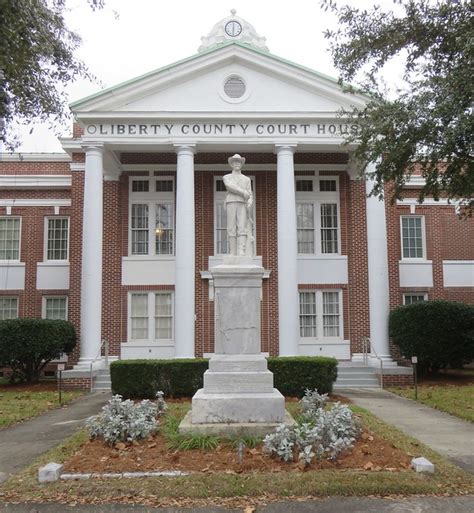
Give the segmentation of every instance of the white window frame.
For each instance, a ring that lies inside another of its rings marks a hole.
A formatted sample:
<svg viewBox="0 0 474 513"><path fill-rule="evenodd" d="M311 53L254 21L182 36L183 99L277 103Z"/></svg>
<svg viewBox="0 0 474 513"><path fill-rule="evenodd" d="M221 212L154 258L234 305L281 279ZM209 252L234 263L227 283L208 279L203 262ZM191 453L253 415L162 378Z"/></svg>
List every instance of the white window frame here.
<svg viewBox="0 0 474 513"><path fill-rule="evenodd" d="M213 177L213 229L214 251L214 255L224 256L227 253L218 253L217 248L217 205L221 202L225 202L226 191L216 191L216 185L217 181L223 181L223 176L217 175ZM253 245L255 253L256 249L257 240L256 221L256 212L255 208L256 186L255 176L248 175L251 181L251 184L254 201L252 207L252 217L254 222L253 227L254 245Z"/></svg>
<svg viewBox="0 0 474 513"><path fill-rule="evenodd" d="M17 318L19 317L19 297L17 296L11 295L8 296L0 296L0 301L7 299L12 299L16 300L16 316L14 317L9 317L6 319Z"/></svg>
<svg viewBox="0 0 474 513"><path fill-rule="evenodd" d="M341 256L341 220L340 195L339 176L326 175L322 176L309 176L301 175L295 177L295 188L296 204L312 204L314 217L314 252L310 253L298 253L298 256L304 257L315 256L322 257ZM333 253L322 253L321 218L321 204L336 204L337 212L337 246L338 251ZM319 180L334 180L336 183L336 191L319 191ZM301 191L296 191L297 181L309 181L313 181L313 192Z"/></svg>
<svg viewBox="0 0 474 513"><path fill-rule="evenodd" d="M174 258L176 246L176 203L175 199L176 183L174 176L137 176L129 175L129 194L128 217L128 256L134 259L167 259ZM172 209L173 252L169 254L156 254L156 243L155 238L156 208L156 204L171 205ZM148 254L132 254L132 204L148 204ZM132 192L132 183L134 180L149 181L149 192ZM173 185L173 191L167 192L156 192L156 181L172 181Z"/></svg>
<svg viewBox="0 0 474 513"><path fill-rule="evenodd" d="M0 219L19 219L20 222L19 227L19 239L18 254L18 258L16 259L4 259L0 258L0 262L4 263L9 262L19 262L21 261L22 239L22 218L21 216L13 215L1 215Z"/></svg>
<svg viewBox="0 0 474 513"><path fill-rule="evenodd" d="M69 312L68 307L68 296L64 295L47 295L42 297L42 314L41 314L43 319L47 319L46 315L47 309L47 300L50 299L65 299L65 319L63 320L68 320L68 316Z"/></svg>
<svg viewBox="0 0 474 513"><path fill-rule="evenodd" d="M428 301L428 294L425 292L404 292L403 295L403 305L406 305L406 297L409 296L423 296L423 300L421 301ZM415 303L411 303L409 304L413 304Z"/></svg>
<svg viewBox="0 0 474 513"><path fill-rule="evenodd" d="M162 290L144 291L136 290L128 292L127 311L127 340L129 344L143 345L174 346L175 324L175 316L174 291L168 290ZM172 308L171 313L172 320L171 327L172 335L170 339L159 339L155 338L155 296L158 294L165 295L170 295ZM147 295L148 297L147 307L148 311L147 313L148 321L147 327L148 331L148 338L144 339L132 339L132 330L131 313L132 297L134 294Z"/></svg>
<svg viewBox="0 0 474 513"><path fill-rule="evenodd" d="M69 262L70 240L70 216L46 216L44 222L44 262L54 262L58 263L65 262ZM48 252L49 230L49 220L63 220L67 220L67 250L66 248L67 255L67 259L52 259L48 258Z"/></svg>
<svg viewBox="0 0 474 513"><path fill-rule="evenodd" d="M420 261L427 260L426 245L426 239L425 216L423 215L400 215L400 240L401 260L407 262L411 261L415 261L419 262ZM422 257L404 257L403 232L403 218L417 218L421 219L422 243Z"/></svg>
<svg viewBox="0 0 474 513"><path fill-rule="evenodd" d="M344 328L343 305L343 293L342 289L306 289L300 288L298 291L298 297L300 298L300 293L315 293L316 311L316 337L301 337L300 312L298 317L299 337L299 343L305 345L327 343L339 343L344 340ZM339 336L324 336L323 311L323 292L338 293L339 311ZM300 300L298 304L300 309Z"/></svg>

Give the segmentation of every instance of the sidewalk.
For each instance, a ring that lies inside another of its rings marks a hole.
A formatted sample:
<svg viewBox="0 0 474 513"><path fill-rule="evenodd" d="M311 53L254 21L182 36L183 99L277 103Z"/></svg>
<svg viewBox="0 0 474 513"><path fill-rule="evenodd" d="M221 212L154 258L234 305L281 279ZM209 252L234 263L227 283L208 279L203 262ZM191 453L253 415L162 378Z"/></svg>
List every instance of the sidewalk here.
<svg viewBox="0 0 474 513"><path fill-rule="evenodd" d="M48 411L38 416L0 431L0 473L11 474L17 472L23 467L31 463L36 457L52 448L74 433L82 425L86 418L99 412L101 408L110 397L110 393L92 393L78 399L62 408Z"/></svg>
<svg viewBox="0 0 474 513"><path fill-rule="evenodd" d="M326 499L317 499L305 501L283 501L248 509L240 508L228 509L214 506L173 508L156 508L137 505L112 504L104 505L81 505L69 506L62 504L10 504L0 505L0 513L133 513L241 513L245 511L255 511L255 513L342 513L346 512L359 513L472 513L474 506L474 497L468 497L423 497L388 499L353 497L354 498L334 497Z"/></svg>
<svg viewBox="0 0 474 513"><path fill-rule="evenodd" d="M348 398L356 405L366 409L384 421L395 426L433 449L470 473L474 474L474 425L468 422L408 399L403 398L381 389L339 389L337 393Z"/></svg>

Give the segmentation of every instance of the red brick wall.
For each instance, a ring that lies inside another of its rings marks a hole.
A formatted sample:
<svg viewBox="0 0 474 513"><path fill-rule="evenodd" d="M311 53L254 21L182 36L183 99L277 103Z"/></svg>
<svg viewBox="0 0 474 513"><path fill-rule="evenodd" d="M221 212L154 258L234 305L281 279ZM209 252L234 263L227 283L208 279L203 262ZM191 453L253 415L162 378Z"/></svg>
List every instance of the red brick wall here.
<svg viewBox="0 0 474 513"><path fill-rule="evenodd" d="M351 353L362 353L362 338L369 336L370 329L369 308L368 277L367 233L366 220L366 205L365 182L350 180L346 192L346 203L348 207L346 222L348 229L348 241L349 303L349 318L345 320L348 324L351 343Z"/></svg>
<svg viewBox="0 0 474 513"><path fill-rule="evenodd" d="M402 205L391 205L387 200L386 205L387 229L387 240L389 271L390 295L390 308L403 304L403 294L409 292L428 293L428 299L444 299L474 303L474 291L472 287L445 288L443 282L443 260L474 260L474 244L470 243L474 240L474 218L468 219L458 219L453 206L441 205L417 205L414 214L410 214L410 207ZM433 287L418 287L401 288L399 284L399 263L401 255L400 216L424 216L425 220L426 242L426 251L427 259L432 261L433 279ZM410 190L406 196L417 197L417 191Z"/></svg>

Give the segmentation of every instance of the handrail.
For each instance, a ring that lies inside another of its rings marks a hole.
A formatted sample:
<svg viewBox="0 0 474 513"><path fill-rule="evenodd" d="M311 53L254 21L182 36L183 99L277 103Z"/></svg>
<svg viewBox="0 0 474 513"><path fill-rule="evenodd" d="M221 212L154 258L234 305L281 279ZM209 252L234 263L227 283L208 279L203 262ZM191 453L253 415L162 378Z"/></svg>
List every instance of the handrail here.
<svg viewBox="0 0 474 513"><path fill-rule="evenodd" d="M380 380L380 384L382 389L384 388L383 363L383 358L379 357L375 349L372 345L369 337L363 337L362 340L363 360L365 365L368 366L368 350L370 345L370 351L380 363L381 376Z"/></svg>
<svg viewBox="0 0 474 513"><path fill-rule="evenodd" d="M109 345L107 340L103 339L101 342L100 348L97 355L96 356L90 363L90 391L92 391L93 387L93 365L102 355L102 348L104 348L104 359L106 367L108 367L109 355Z"/></svg>

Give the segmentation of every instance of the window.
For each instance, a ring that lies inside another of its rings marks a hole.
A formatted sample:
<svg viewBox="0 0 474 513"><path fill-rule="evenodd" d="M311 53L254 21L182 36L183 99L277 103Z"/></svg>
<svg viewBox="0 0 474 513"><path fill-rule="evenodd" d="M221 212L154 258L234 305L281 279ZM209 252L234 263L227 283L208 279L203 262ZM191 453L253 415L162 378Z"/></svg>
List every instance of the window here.
<svg viewBox="0 0 474 513"><path fill-rule="evenodd" d="M67 297L63 296L54 296L50 297L43 297L43 318L50 319L54 319L67 320Z"/></svg>
<svg viewBox="0 0 474 513"><path fill-rule="evenodd" d="M316 178L296 178L296 207L298 254L306 255L340 254L339 202L338 179L320 180ZM317 189L313 186L316 180Z"/></svg>
<svg viewBox="0 0 474 513"><path fill-rule="evenodd" d="M341 313L342 309L341 302L342 293L339 291L321 291L300 291L299 295L300 309L300 338L312 339L341 338L342 334L342 317Z"/></svg>
<svg viewBox="0 0 474 513"><path fill-rule="evenodd" d="M147 204L133 204L131 216L132 216L131 228L132 242L132 255L147 255L149 246L148 242L149 230L148 228L149 224L149 209Z"/></svg>
<svg viewBox="0 0 474 513"><path fill-rule="evenodd" d="M147 180L133 180L132 183L132 192L148 192L149 190L149 181Z"/></svg>
<svg viewBox="0 0 474 513"><path fill-rule="evenodd" d="M0 217L0 260L20 260L20 233L21 221L19 217Z"/></svg>
<svg viewBox="0 0 474 513"><path fill-rule="evenodd" d="M296 205L297 223L297 233L298 253L307 254L307 253L311 254L315 252L314 212L314 205L311 203L299 203Z"/></svg>
<svg viewBox="0 0 474 513"><path fill-rule="evenodd" d="M0 297L0 320L10 319L18 317L18 297Z"/></svg>
<svg viewBox="0 0 474 513"><path fill-rule="evenodd" d="M419 302L426 301L427 299L427 294L425 293L405 293L407 294L403 294L403 304L406 305L410 305Z"/></svg>
<svg viewBox="0 0 474 513"><path fill-rule="evenodd" d="M424 231L424 218L420 216L401 216L402 258L416 258L421 259L425 258Z"/></svg>
<svg viewBox="0 0 474 513"><path fill-rule="evenodd" d="M316 304L316 292L300 292L300 337L310 337L317 338L317 327Z"/></svg>
<svg viewBox="0 0 474 513"><path fill-rule="evenodd" d="M340 333L339 332L340 319L339 310L339 292L323 292L323 327L324 331L323 333L324 337L338 337Z"/></svg>
<svg viewBox="0 0 474 513"><path fill-rule="evenodd" d="M214 237L215 255L229 254L229 247L227 237L227 223L225 203L226 193L226 189L222 177L216 177L214 181ZM254 182L254 178L250 176L252 191L255 191ZM255 219L255 199L252 210L252 219ZM253 225L253 235L255 239L255 222ZM256 241L252 247L256 247Z"/></svg>
<svg viewBox="0 0 474 513"><path fill-rule="evenodd" d="M161 256L174 254L174 180L170 178L162 179L161 177L150 180L132 180L130 196L130 255ZM150 187L150 181L154 182ZM139 183L142 185L134 185Z"/></svg>
<svg viewBox="0 0 474 513"><path fill-rule="evenodd" d="M61 217L56 217L52 218L47 218L47 236L46 259L48 261L52 261L56 260L67 261L68 259L69 231L69 218Z"/></svg>
<svg viewBox="0 0 474 513"><path fill-rule="evenodd" d="M337 204L332 203L328 204L325 203L321 205L321 253L338 253L338 227Z"/></svg>
<svg viewBox="0 0 474 513"><path fill-rule="evenodd" d="M142 292L138 293L131 293L129 297L129 310L130 326L129 331L131 340L162 341L169 341L173 339L173 294L170 292Z"/></svg>

